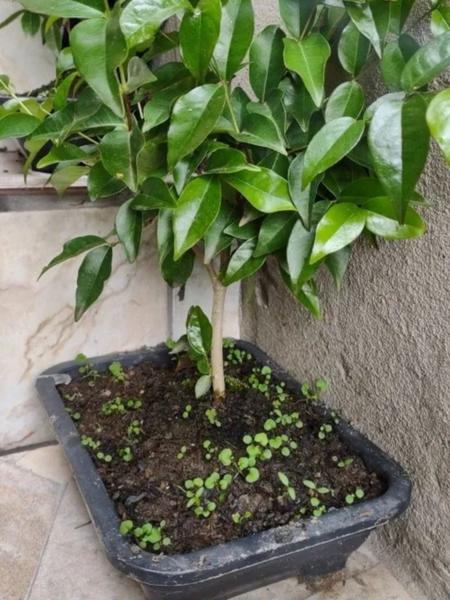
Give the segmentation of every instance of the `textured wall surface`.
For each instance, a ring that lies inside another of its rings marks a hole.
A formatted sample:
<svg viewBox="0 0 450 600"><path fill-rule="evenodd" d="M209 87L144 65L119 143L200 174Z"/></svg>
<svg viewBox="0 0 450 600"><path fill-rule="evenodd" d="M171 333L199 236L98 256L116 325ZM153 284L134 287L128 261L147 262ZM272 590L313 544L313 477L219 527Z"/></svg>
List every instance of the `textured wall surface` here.
<svg viewBox="0 0 450 600"><path fill-rule="evenodd" d="M338 296L327 276L322 277L321 286L325 315L323 321L315 321L291 298L275 271L259 278L255 300L244 308L244 335L254 341L302 380L324 375L332 385L328 400L369 437L396 458L410 473L415 483L412 506L406 518L387 527L376 539L379 547L385 550L399 576L415 587L417 596L432 600L448 600L450 596L450 331L450 176L444 161L434 152L420 186L432 205L426 214L431 227L423 239L401 243L383 243L379 253L361 244L354 249L354 257L343 289ZM265 7L266 17L270 18L270 11Z"/></svg>

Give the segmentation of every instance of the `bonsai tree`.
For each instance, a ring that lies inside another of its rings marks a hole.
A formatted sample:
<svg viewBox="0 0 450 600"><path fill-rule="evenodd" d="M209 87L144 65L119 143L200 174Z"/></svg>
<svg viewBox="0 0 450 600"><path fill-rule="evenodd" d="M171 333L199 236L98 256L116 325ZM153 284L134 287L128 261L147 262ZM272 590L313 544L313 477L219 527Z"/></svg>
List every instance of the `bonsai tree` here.
<svg viewBox="0 0 450 600"><path fill-rule="evenodd" d="M422 18L431 18L431 40L422 45L408 33L408 16L414 4L413 0L279 0L282 27L269 25L254 38L254 18L251 0L128 0L110 3L99 0L21 0L24 9L52 23L59 19L79 19L70 31L69 46L58 54L55 88L43 103L28 104L18 98L1 110L0 137L26 136L29 155L26 170L37 152L50 141L51 148L38 166L56 165L50 181L61 194L76 180L85 175L92 202L121 192L123 201L104 238L90 234L70 240L42 272L79 255L84 255L78 274L75 315L77 321L97 299L110 275L113 252L123 251L132 264L138 257L144 229L156 223L161 273L170 286L184 286L192 271L194 260L202 261L210 277L214 300L211 326L199 307L191 309L182 346L188 348L202 375L196 393L205 394L211 384L217 401L225 396L222 334L226 287L255 274L270 258L277 262L284 282L300 303L317 318L321 315L315 280L320 269L328 269L339 288L349 262L352 244L362 235L375 245L379 239L402 240L423 235L427 226L418 211L427 205L416 187L427 159L431 134L450 162L450 89L439 91L431 84L450 64L450 9L440 0ZM386 93L367 106L361 80L367 80L379 70L386 86ZM235 75L248 66L249 86L233 85ZM177 49L177 61L164 62L164 54ZM3 86L12 92L7 76L2 77ZM175 16L175 29L165 26Z"/></svg>

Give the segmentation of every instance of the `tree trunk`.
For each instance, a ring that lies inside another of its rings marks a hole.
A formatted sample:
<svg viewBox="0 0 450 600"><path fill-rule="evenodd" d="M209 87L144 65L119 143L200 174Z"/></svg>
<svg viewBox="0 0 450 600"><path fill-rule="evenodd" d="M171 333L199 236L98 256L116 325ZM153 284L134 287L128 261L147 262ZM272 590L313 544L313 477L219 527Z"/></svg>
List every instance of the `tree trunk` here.
<svg viewBox="0 0 450 600"><path fill-rule="evenodd" d="M224 311L226 288L216 278L213 282L213 300L212 323L213 332L211 354L212 382L214 397L215 401L219 402L225 398L225 385L223 355L223 333Z"/></svg>

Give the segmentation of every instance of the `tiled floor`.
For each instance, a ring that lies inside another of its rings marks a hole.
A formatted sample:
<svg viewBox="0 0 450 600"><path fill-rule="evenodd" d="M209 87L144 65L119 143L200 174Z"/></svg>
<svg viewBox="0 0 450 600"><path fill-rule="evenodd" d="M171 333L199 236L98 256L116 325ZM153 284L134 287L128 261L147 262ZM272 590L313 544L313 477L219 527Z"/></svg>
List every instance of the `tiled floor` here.
<svg viewBox="0 0 450 600"><path fill-rule="evenodd" d="M143 595L138 585L118 573L107 561L98 542L61 450L57 445L0 457L0 599L5 600L143 600ZM239 600L413 600L383 565L379 563L366 544L350 559L347 570L338 576L311 585L301 584L293 579L240 596Z"/></svg>

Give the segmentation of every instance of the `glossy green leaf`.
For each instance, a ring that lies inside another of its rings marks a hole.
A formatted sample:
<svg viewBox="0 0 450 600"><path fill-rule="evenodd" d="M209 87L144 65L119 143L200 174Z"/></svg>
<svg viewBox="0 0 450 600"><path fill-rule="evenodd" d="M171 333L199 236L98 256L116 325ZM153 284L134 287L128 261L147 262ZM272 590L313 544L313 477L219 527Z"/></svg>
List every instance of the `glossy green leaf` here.
<svg viewBox="0 0 450 600"><path fill-rule="evenodd" d="M93 17L99 17L103 14L105 7L103 0L20 0L20 4L25 8L30 11L42 14L47 14L54 17L87 19Z"/></svg>
<svg viewBox="0 0 450 600"><path fill-rule="evenodd" d="M286 250L287 264L289 275L294 288L297 288L301 274L308 262L313 244L314 240L314 232L306 229L301 221L297 220L290 235Z"/></svg>
<svg viewBox="0 0 450 600"><path fill-rule="evenodd" d="M249 277L261 268L266 261L266 257L254 257L253 254L255 250L257 242L256 238L253 238L240 245L231 257L227 267L221 278L223 285L228 286L236 282Z"/></svg>
<svg viewBox="0 0 450 600"><path fill-rule="evenodd" d="M351 117L357 120L364 108L364 93L361 86L356 81L351 81L343 83L335 88L328 100L325 110L325 119L327 122L342 117Z"/></svg>
<svg viewBox="0 0 450 600"><path fill-rule="evenodd" d="M41 21L40 16L36 14L31 12L25 12L21 18L21 26L23 30L27 35L34 36L38 33L41 25Z"/></svg>
<svg viewBox="0 0 450 600"><path fill-rule="evenodd" d="M399 224L396 208L388 198L377 198L368 201L364 206L367 212L366 228L374 234L389 240L400 240L414 238L423 235L426 231L426 224L417 212L408 206L406 211L403 224Z"/></svg>
<svg viewBox="0 0 450 600"><path fill-rule="evenodd" d="M309 128L311 118L313 114L317 109L311 97L303 83L300 80L293 82L289 79L282 81L280 86L283 94L282 98L287 114L292 116L297 121L303 132L307 132Z"/></svg>
<svg viewBox="0 0 450 600"><path fill-rule="evenodd" d="M319 178L315 179L311 184L308 184L303 190L302 182L304 167L304 154L299 154L292 162L289 169L288 178L289 191L290 196L299 214L306 229L310 229L311 225L312 209L316 197L319 184Z"/></svg>
<svg viewBox="0 0 450 600"><path fill-rule="evenodd" d="M226 182L238 191L256 209L264 213L272 213L286 211L296 211L290 200L287 181L274 172L261 167L258 171L243 171L225 176Z"/></svg>
<svg viewBox="0 0 450 600"><path fill-rule="evenodd" d="M105 239L98 236L90 235L72 238L69 242L64 243L62 252L55 257L44 267L39 276L39 278L50 269L59 264L75 257L98 246L106 245L108 243Z"/></svg>
<svg viewBox="0 0 450 600"><path fill-rule="evenodd" d="M276 88L282 78L285 69L283 59L283 33L277 26L268 26L255 38L250 49L249 79L253 90L257 97L263 102L268 94Z"/></svg>
<svg viewBox="0 0 450 600"><path fill-rule="evenodd" d="M202 375L197 381L195 387L195 395L196 399L202 398L204 396L210 391L212 384L212 379L211 375Z"/></svg>
<svg viewBox="0 0 450 600"><path fill-rule="evenodd" d="M316 288L312 280L300 285L294 286L291 281L289 275L284 268L280 268L281 273L283 280L297 301L301 304L316 318L321 318L321 311L319 299L317 295ZM315 273L314 268L311 276ZM309 270L309 267L305 268Z"/></svg>
<svg viewBox="0 0 450 600"><path fill-rule="evenodd" d="M119 14L120 7L117 3L107 21L105 36L106 64L107 71L111 73L118 67L124 63L128 56L128 49L126 40L120 27ZM67 57L66 61L70 61L70 57Z"/></svg>
<svg viewBox="0 0 450 600"><path fill-rule="evenodd" d="M125 189L126 186L124 182L117 179L105 170L101 162L97 162L91 169L88 176L88 192L91 199L94 200L111 196L116 194Z"/></svg>
<svg viewBox="0 0 450 600"><path fill-rule="evenodd" d="M175 260L179 259L184 253L200 241L217 216L220 209L221 199L221 186L219 181L216 177L203 176L192 180L185 188L178 201L177 206L174 212L174 256Z"/></svg>
<svg viewBox="0 0 450 600"><path fill-rule="evenodd" d="M401 78L401 82L404 89L409 91L421 88L439 75L450 66L450 31L449 31L433 39L421 47L410 59L403 70Z"/></svg>
<svg viewBox="0 0 450 600"><path fill-rule="evenodd" d="M220 33L221 13L222 8L220 0L200 0L192 11L187 11L184 16L180 28L180 47L184 63L189 70L198 81L202 81L207 73L214 49Z"/></svg>
<svg viewBox="0 0 450 600"><path fill-rule="evenodd" d="M75 321L78 321L86 311L98 298L102 292L105 284L111 274L113 250L111 246L101 246L91 250L84 259L78 271L76 295Z"/></svg>
<svg viewBox="0 0 450 600"><path fill-rule="evenodd" d="M38 162L37 166L39 169L62 162L74 162L76 163L81 162L89 156L79 147L69 143L64 143L58 146L53 146L51 150Z"/></svg>
<svg viewBox="0 0 450 600"><path fill-rule="evenodd" d="M160 27L165 21L183 9L190 9L192 5L186 0L131 0L123 9L120 20L121 27L130 47L152 41Z"/></svg>
<svg viewBox="0 0 450 600"><path fill-rule="evenodd" d="M352 21L355 26L362 35L369 40L380 58L382 55L382 51L380 35L375 22L371 6L369 3L356 3L351 0L344 0L346 10Z"/></svg>
<svg viewBox="0 0 450 600"><path fill-rule="evenodd" d="M193 252L188 250L179 261L175 261L173 257L174 252L173 245L174 241L173 228L172 209L164 209L159 212L157 224L157 238L161 273L165 281L171 286L179 286L184 285L189 278L193 269L195 256Z"/></svg>
<svg viewBox="0 0 450 600"><path fill-rule="evenodd" d="M138 212L132 209L131 204L132 200L129 200L121 205L116 215L115 224L115 230L120 241L123 247L128 260L131 263L135 262L138 255L141 241L142 229L143 224L142 215Z"/></svg>
<svg viewBox="0 0 450 600"><path fill-rule="evenodd" d="M429 106L426 115L428 126L432 136L439 145L450 165L450 89L446 89L435 96Z"/></svg>
<svg viewBox="0 0 450 600"><path fill-rule="evenodd" d="M259 229L259 223L253 221L245 223L242 223L236 220L229 224L224 231L225 234L234 238L241 240L248 240L257 237Z"/></svg>
<svg viewBox="0 0 450 600"><path fill-rule="evenodd" d="M229 81L240 67L242 62L246 55L253 38L254 26L254 15L251 0L230 0L222 7L222 14L220 34L213 55L219 76L225 81Z"/></svg>
<svg viewBox="0 0 450 600"><path fill-rule="evenodd" d="M225 103L225 90L222 84L208 84L195 88L177 100L174 107L168 134L168 164L171 169L183 158L195 150L207 137L213 129L222 113Z"/></svg>
<svg viewBox="0 0 450 600"><path fill-rule="evenodd" d="M108 172L119 181L123 181L132 191L136 191L136 178L131 141L131 134L128 130L122 129L117 129L104 136L99 145L100 153L103 165Z"/></svg>
<svg viewBox="0 0 450 600"><path fill-rule="evenodd" d="M324 97L325 67L331 55L331 50L328 42L320 33L314 33L301 40L285 39L284 60L286 67L299 75L308 91L316 106L320 107L323 101Z"/></svg>
<svg viewBox="0 0 450 600"><path fill-rule="evenodd" d="M40 120L37 118L31 115L19 113L11 113L0 118L0 139L17 138L26 136L32 133L40 124Z"/></svg>
<svg viewBox="0 0 450 600"><path fill-rule="evenodd" d="M295 221L295 216L290 213L275 213L267 216L263 221L259 230L258 240L254 255L256 257L271 254L285 247Z"/></svg>
<svg viewBox="0 0 450 600"><path fill-rule="evenodd" d="M141 193L136 196L131 202L130 206L133 210L144 211L166 208L176 208L176 200L168 186L162 179L154 177L150 177L141 185Z"/></svg>
<svg viewBox="0 0 450 600"><path fill-rule="evenodd" d="M49 184L53 186L59 195L62 197L68 188L82 177L88 174L89 168L87 167L70 165L70 166L59 168L53 172L49 180Z"/></svg>
<svg viewBox="0 0 450 600"><path fill-rule="evenodd" d="M375 171L387 194L395 203L398 215L401 221L405 214L406 208L425 165L429 146L429 134L425 117L427 107L426 102L421 96L415 95L404 100L393 98L387 98L379 106L374 115L370 124L368 138Z"/></svg>
<svg viewBox="0 0 450 600"><path fill-rule="evenodd" d="M251 113L246 116L243 123L241 132L237 133L233 131L227 132L236 140L247 144L270 149L283 154L287 154L284 141L281 137L280 132L273 118L263 114Z"/></svg>
<svg viewBox="0 0 450 600"><path fill-rule="evenodd" d="M364 204L369 199L381 197L385 197L386 193L380 181L373 177L364 177L352 181L344 187L340 193L339 200L346 202L353 202L357 204Z"/></svg>
<svg viewBox="0 0 450 600"><path fill-rule="evenodd" d="M357 144L363 135L365 126L363 121L356 121L350 117L342 117L325 124L313 138L309 144L305 153L302 185L305 189L319 174L324 172L338 162L352 150Z"/></svg>
<svg viewBox="0 0 450 600"><path fill-rule="evenodd" d="M208 318L199 306L192 306L189 311L186 322L186 331L189 344L192 349L199 355L208 356L211 348L212 340L212 328Z"/></svg>
<svg viewBox="0 0 450 600"><path fill-rule="evenodd" d="M123 109L118 82L113 72L108 69L107 64L106 37L106 20L100 18L83 21L74 27L70 35L70 41L74 59L77 68L101 100L118 116L123 116Z"/></svg>
<svg viewBox="0 0 450 600"><path fill-rule="evenodd" d="M307 29L313 25L315 13L319 0L279 0L279 11L284 24L290 34L297 39L301 38Z"/></svg>
<svg viewBox="0 0 450 600"><path fill-rule="evenodd" d="M204 260L205 264L209 264L213 258L226 248L230 246L232 242L232 238L224 233L225 230L234 218L234 209L226 202L222 202L220 210L216 218L206 232L204 236Z"/></svg>
<svg viewBox="0 0 450 600"><path fill-rule="evenodd" d="M256 170L257 168L247 162L247 159L244 153L234 148L227 147L223 148L219 148L210 155L205 172L207 174L226 174L235 173L244 170Z"/></svg>
<svg viewBox="0 0 450 600"><path fill-rule="evenodd" d="M132 92L143 86L156 80L156 78L145 62L140 58L135 56L128 62L127 71L127 92Z"/></svg>
<svg viewBox="0 0 450 600"><path fill-rule="evenodd" d="M433 10L431 20L431 31L434 36L438 36L450 30L450 7L442 6Z"/></svg>
<svg viewBox="0 0 450 600"><path fill-rule="evenodd" d="M349 245L360 235L364 228L368 212L352 203L340 203L334 205L327 211L318 224L310 261L312 265L326 256L334 253Z"/></svg>
<svg viewBox="0 0 450 600"><path fill-rule="evenodd" d="M181 96L185 94L192 89L193 80L188 71L179 74L179 77L176 77L165 85L159 86L163 89L158 89L153 93L151 98L146 104L144 108L144 120L143 131L144 133L156 127L169 120L173 104ZM158 83L161 81L158 78Z"/></svg>
<svg viewBox="0 0 450 600"><path fill-rule="evenodd" d="M402 90L402 84L401 80L403 71L407 61L413 56L420 46L416 40L407 34L405 34L399 37L397 41L387 44L384 50L382 60L380 64L382 76L389 90L394 91Z"/></svg>
<svg viewBox="0 0 450 600"><path fill-rule="evenodd" d="M325 260L325 264L332 276L337 289L340 290L349 264L352 248L351 246L347 246L338 251L328 255Z"/></svg>
<svg viewBox="0 0 450 600"><path fill-rule="evenodd" d="M338 54L340 63L346 71L355 77L359 74L366 63L371 51L371 46L369 40L363 36L351 21L344 29L341 35L338 46Z"/></svg>

